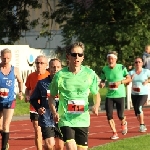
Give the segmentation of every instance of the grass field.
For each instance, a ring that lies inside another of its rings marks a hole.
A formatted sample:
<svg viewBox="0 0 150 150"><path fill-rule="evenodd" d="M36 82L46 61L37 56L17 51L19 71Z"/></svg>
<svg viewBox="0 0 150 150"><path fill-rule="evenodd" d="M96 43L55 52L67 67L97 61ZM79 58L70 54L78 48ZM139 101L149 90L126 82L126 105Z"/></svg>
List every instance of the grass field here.
<svg viewBox="0 0 150 150"><path fill-rule="evenodd" d="M143 135L131 138L123 139L124 140L115 141L111 143L104 145L93 148L90 150L150 150L150 143L149 145L150 141L149 143L150 139L150 135L148 133L147 135Z"/></svg>

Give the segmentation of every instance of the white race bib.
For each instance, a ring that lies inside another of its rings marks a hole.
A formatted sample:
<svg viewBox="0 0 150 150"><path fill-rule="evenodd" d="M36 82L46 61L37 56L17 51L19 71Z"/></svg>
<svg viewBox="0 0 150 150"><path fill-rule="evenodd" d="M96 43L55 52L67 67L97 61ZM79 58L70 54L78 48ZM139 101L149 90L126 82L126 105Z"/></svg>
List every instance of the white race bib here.
<svg viewBox="0 0 150 150"><path fill-rule="evenodd" d="M84 112L85 102L85 100L69 100L68 103L67 112L70 113L76 114L80 114Z"/></svg>
<svg viewBox="0 0 150 150"><path fill-rule="evenodd" d="M114 82L109 82L109 89L112 90L118 90L118 86L116 86Z"/></svg>
<svg viewBox="0 0 150 150"><path fill-rule="evenodd" d="M5 88L0 88L0 97L5 98L7 98L9 93L9 89Z"/></svg>
<svg viewBox="0 0 150 150"><path fill-rule="evenodd" d="M139 93L141 90L140 91L140 86L133 85L132 87L132 91L135 93Z"/></svg>

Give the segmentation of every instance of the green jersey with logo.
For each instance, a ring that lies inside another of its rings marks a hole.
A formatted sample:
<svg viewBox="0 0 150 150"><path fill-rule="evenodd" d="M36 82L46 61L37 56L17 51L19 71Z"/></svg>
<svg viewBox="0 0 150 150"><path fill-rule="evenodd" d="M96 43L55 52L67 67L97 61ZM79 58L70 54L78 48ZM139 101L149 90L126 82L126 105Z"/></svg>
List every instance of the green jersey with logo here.
<svg viewBox="0 0 150 150"><path fill-rule="evenodd" d="M121 84L117 87L112 84L115 82L120 81L124 79L128 74L128 72L126 68L127 67L125 67L121 64L116 64L116 65L113 69L108 66L103 67L102 71L100 76L101 80L107 80L108 91L106 97L111 98L117 98L126 97L126 93L125 86L124 84Z"/></svg>
<svg viewBox="0 0 150 150"><path fill-rule="evenodd" d="M97 76L93 70L87 67L81 65L81 69L77 74L73 74L73 73L69 71L68 67L64 67L63 69L56 73L54 77L50 86L51 95L55 96L56 95L57 95L59 90L59 105L58 112L60 117L59 126L82 127L88 127L90 124L90 118L88 106L89 102L88 101L88 96L90 92L93 94L97 94L99 90L97 79Z"/></svg>

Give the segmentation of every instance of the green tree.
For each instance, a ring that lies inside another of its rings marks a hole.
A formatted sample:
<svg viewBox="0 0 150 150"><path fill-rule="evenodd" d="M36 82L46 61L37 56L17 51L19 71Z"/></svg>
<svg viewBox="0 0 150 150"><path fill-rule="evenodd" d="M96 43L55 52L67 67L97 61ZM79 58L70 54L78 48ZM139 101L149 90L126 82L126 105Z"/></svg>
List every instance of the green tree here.
<svg viewBox="0 0 150 150"><path fill-rule="evenodd" d="M22 32L29 30L34 27L38 24L38 18L34 20L29 21L30 12L29 14L29 9L41 8L41 3L38 2L38 0L1 0L0 9L1 13L0 14L0 44L14 44L14 42L18 40L22 35ZM5 37L5 41L4 39Z"/></svg>
<svg viewBox="0 0 150 150"><path fill-rule="evenodd" d="M85 56L86 58L84 63L90 66L98 73L100 73L101 68L106 62L106 55L109 50L116 50L119 54L119 61L127 66L134 61L133 58L136 55L142 55L144 48L146 44L150 43L150 10L149 12L150 4L150 0L144 0L140 1L136 0L121 0L123 1L111 0L106 1L104 0L61 0L57 6L57 10L52 14L52 18L59 24L62 30L62 34L64 38L62 42L66 45L75 40L82 41L86 46Z"/></svg>

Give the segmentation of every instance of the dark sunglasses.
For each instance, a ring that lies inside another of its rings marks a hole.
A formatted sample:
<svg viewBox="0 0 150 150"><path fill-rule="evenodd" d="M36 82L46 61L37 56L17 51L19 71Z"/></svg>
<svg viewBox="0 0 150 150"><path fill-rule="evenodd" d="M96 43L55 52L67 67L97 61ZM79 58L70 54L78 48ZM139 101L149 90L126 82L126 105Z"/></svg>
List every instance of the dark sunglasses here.
<svg viewBox="0 0 150 150"><path fill-rule="evenodd" d="M140 61L136 61L135 64L140 63L142 63Z"/></svg>
<svg viewBox="0 0 150 150"><path fill-rule="evenodd" d="M41 64L42 65L46 63L42 62L35 62L35 64Z"/></svg>
<svg viewBox="0 0 150 150"><path fill-rule="evenodd" d="M85 54L81 53L71 53L69 54L73 57L77 57L77 54L80 58L81 57Z"/></svg>

